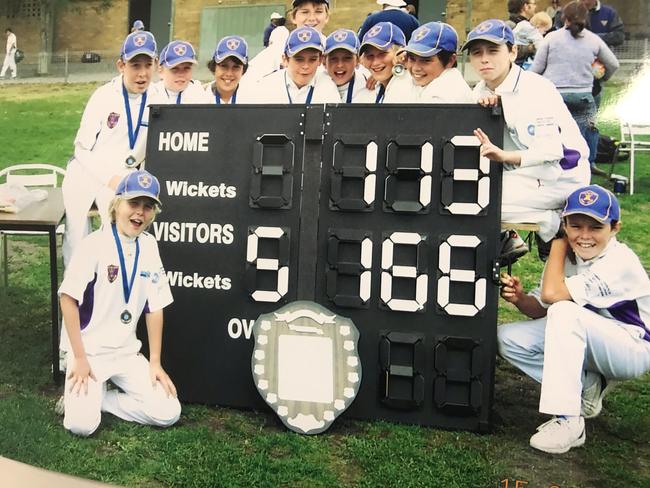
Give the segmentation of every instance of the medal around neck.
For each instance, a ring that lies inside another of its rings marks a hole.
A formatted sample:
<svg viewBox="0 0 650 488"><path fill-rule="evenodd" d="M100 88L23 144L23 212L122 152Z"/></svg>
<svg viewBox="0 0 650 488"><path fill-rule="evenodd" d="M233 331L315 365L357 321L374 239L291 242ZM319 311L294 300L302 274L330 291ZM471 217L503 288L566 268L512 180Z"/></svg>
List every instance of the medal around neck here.
<svg viewBox="0 0 650 488"><path fill-rule="evenodd" d="M337 417L351 405L358 393L361 382L362 370L358 350L359 333L351 319L338 316L319 304L309 301L295 301L272 313L260 315L253 327L255 344L251 360L254 384L265 401L276 413L287 428L301 434L318 434L328 429Z"/></svg>
<svg viewBox="0 0 650 488"><path fill-rule="evenodd" d="M136 158L132 155L129 155L125 160L125 167L131 169L129 168L134 168L137 164Z"/></svg>
<svg viewBox="0 0 650 488"><path fill-rule="evenodd" d="M392 71L393 75L399 77L405 74L406 70L405 66L401 64L397 64L393 66Z"/></svg>
<svg viewBox="0 0 650 488"><path fill-rule="evenodd" d="M132 319L132 314L126 309L121 313L120 318L121 322L126 325L130 324Z"/></svg>

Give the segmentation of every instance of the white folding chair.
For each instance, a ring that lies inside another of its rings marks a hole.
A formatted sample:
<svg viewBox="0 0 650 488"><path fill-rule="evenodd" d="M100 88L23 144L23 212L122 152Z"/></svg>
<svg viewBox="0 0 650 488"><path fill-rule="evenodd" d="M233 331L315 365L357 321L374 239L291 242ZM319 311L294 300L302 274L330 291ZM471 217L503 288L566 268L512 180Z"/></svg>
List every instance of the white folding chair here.
<svg viewBox="0 0 650 488"><path fill-rule="evenodd" d="M26 187L59 187L59 178L65 176L65 170L51 164L33 163L26 164L19 164L8 167L0 171L0 183L4 179L6 183L13 183L22 185ZM47 234L46 232L30 231L0 231L0 242L2 249L2 259L4 284L5 288L8 286L8 258L7 235L40 235ZM65 229L63 224L58 226L56 231L57 235L63 235Z"/></svg>
<svg viewBox="0 0 650 488"><path fill-rule="evenodd" d="M627 121L620 119L620 131L621 135L620 142L620 150L629 152L630 170L630 194L634 194L634 183L635 155L637 151L650 151L650 123L639 123Z"/></svg>

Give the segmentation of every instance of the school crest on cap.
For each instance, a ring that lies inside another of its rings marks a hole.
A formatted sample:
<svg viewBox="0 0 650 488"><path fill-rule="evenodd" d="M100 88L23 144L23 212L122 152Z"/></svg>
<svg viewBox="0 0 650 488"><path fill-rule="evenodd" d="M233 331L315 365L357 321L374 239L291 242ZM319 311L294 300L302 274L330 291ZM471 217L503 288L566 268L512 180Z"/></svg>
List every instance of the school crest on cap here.
<svg viewBox="0 0 650 488"><path fill-rule="evenodd" d="M142 47L146 42L146 35L138 35L134 37L134 45L138 47Z"/></svg>
<svg viewBox="0 0 650 488"><path fill-rule="evenodd" d="M119 120L120 115L114 112L112 112L108 115L107 120L107 125L109 129L113 129L117 124Z"/></svg>
<svg viewBox="0 0 650 488"><path fill-rule="evenodd" d="M366 35L369 37L374 37L380 33L382 29L382 26L378 26L376 25L368 31Z"/></svg>
<svg viewBox="0 0 650 488"><path fill-rule="evenodd" d="M308 31L309 30L305 30L298 33L297 36L298 37L300 41L305 42L309 41L312 37L312 32Z"/></svg>
<svg viewBox="0 0 650 488"><path fill-rule="evenodd" d="M581 205L588 206L593 205L598 200L599 196L599 195L591 190L587 190L580 193L578 198Z"/></svg>
<svg viewBox="0 0 650 488"><path fill-rule="evenodd" d="M229 50L235 50L240 46L240 42L238 39L232 38L227 40L226 44Z"/></svg>
<svg viewBox="0 0 650 488"><path fill-rule="evenodd" d="M109 282L109 283L113 283L116 279L118 275L119 266L115 265L108 265L107 268L107 278Z"/></svg>
<svg viewBox="0 0 650 488"><path fill-rule="evenodd" d="M333 34L333 36L334 40L338 42L342 42L347 38L348 34L347 32L343 31L338 31Z"/></svg>
<svg viewBox="0 0 650 488"><path fill-rule="evenodd" d="M413 39L416 41L419 41L423 39L430 31L430 29L426 27L422 27L418 29L417 29L413 35Z"/></svg>
<svg viewBox="0 0 650 488"><path fill-rule="evenodd" d="M138 178L138 182L142 188L148 188L151 186L152 180L147 174L140 174Z"/></svg>
<svg viewBox="0 0 650 488"><path fill-rule="evenodd" d="M484 22L478 26L475 30L475 32L481 34L485 32L486 32L492 28L492 23L490 22Z"/></svg>
<svg viewBox="0 0 650 488"><path fill-rule="evenodd" d="M184 56L187 51L187 46L183 44L179 44L175 46L174 47L174 51L176 55L180 56Z"/></svg>

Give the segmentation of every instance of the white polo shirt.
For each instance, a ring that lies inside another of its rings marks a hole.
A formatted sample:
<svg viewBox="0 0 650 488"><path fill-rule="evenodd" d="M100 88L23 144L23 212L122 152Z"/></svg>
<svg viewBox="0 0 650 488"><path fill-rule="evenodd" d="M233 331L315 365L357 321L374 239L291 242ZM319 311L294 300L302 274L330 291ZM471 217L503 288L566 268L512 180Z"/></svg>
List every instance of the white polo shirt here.
<svg viewBox="0 0 650 488"><path fill-rule="evenodd" d="M406 84L401 84L399 88L405 92L400 94L395 93L394 97L401 97L404 103L442 104L447 103L474 103L475 101L472 91L466 82L460 71L456 68L445 69L436 79L435 79L425 86L419 86L412 82L410 86Z"/></svg>
<svg viewBox="0 0 650 488"><path fill-rule="evenodd" d="M289 75L288 70L283 69L275 72L263 78L259 81L254 89L247 90L247 95L242 102L249 103L274 104L302 104L306 103L310 91L313 86L312 104L340 103L341 99L335 83L327 76L322 76L317 72L310 82L310 83L299 89Z"/></svg>
<svg viewBox="0 0 650 488"><path fill-rule="evenodd" d="M574 302L603 316L614 320L625 326L632 334L650 341L650 279L638 257L630 248L613 237L600 255L590 260L586 261L577 256L575 265L567 258L565 262L565 283ZM541 299L541 287L529 292L545 307L549 307Z"/></svg>
<svg viewBox="0 0 650 488"><path fill-rule="evenodd" d="M191 80L185 90L178 92L165 88L164 81L160 80L153 85L160 95L162 104L201 104L210 103L201 84L198 80Z"/></svg>
<svg viewBox="0 0 650 488"><path fill-rule="evenodd" d="M78 301L82 340L87 356L114 353L134 353L140 350L141 343L136 337L136 325L142 312L156 312L173 302L170 288L161 262L156 239L144 231L138 238L140 249L137 269L128 305L124 298L122 271L112 228L108 226L92 233L83 240L73 255L58 293L68 295ZM136 240L120 235L126 267L127 281L131 278L136 248ZM66 351L72 350L64 328L61 340L61 348ZM127 309L133 317L127 325L119 317Z"/></svg>
<svg viewBox="0 0 650 488"><path fill-rule="evenodd" d="M349 103L375 103L375 92L370 90L366 86L367 78L356 68L354 76L354 82L352 87L351 102ZM339 94L341 103L348 103L349 93L351 83L349 82L345 84L337 87ZM331 79L326 71L324 71L317 74L317 76L326 76Z"/></svg>

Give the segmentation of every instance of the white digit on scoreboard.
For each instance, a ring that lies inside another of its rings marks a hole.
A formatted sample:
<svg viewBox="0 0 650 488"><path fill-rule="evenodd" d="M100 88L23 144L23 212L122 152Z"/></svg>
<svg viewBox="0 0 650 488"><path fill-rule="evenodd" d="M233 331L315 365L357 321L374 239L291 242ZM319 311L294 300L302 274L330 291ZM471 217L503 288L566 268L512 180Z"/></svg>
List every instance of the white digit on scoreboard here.
<svg viewBox="0 0 650 488"><path fill-rule="evenodd" d="M289 276L289 266L281 266L280 259L270 258L262 258L258 257L258 250L259 238L271 239L275 239L279 240L286 235L285 231L281 228L277 227L264 227L260 226L255 228L253 232L248 236L247 247L247 262L258 270L267 271L277 271L277 285L276 290L256 290L251 293L251 297L256 301L261 302L277 302L288 292Z"/></svg>

